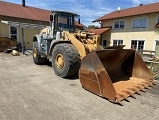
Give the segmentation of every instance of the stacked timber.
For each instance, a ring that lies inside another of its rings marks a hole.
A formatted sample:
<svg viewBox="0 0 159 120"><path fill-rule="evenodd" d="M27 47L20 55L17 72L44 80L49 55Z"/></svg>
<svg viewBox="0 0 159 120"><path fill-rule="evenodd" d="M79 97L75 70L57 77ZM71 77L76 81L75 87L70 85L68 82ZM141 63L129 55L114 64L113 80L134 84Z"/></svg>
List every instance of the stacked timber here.
<svg viewBox="0 0 159 120"><path fill-rule="evenodd" d="M6 50L7 49L11 49L11 48L16 46L17 44L17 42L7 37L0 37L0 52L2 52Z"/></svg>

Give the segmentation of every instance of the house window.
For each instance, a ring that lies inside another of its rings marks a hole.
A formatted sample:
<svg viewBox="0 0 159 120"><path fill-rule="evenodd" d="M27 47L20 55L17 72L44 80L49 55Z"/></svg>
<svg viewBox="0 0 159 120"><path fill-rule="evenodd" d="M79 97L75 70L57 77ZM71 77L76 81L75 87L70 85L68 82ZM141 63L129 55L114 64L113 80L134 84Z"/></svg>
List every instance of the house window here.
<svg viewBox="0 0 159 120"><path fill-rule="evenodd" d="M118 21L114 22L114 29L124 29L125 27L125 21Z"/></svg>
<svg viewBox="0 0 159 120"><path fill-rule="evenodd" d="M142 40L132 40L131 43L131 49L139 50L143 50L144 46L144 41Z"/></svg>
<svg viewBox="0 0 159 120"><path fill-rule="evenodd" d="M113 40L113 46L116 46L123 45L123 40Z"/></svg>
<svg viewBox="0 0 159 120"><path fill-rule="evenodd" d="M133 24L132 28L146 28L147 26L147 18L136 18L138 19L133 19Z"/></svg>
<svg viewBox="0 0 159 120"><path fill-rule="evenodd" d="M14 40L17 40L17 27L10 26L10 38Z"/></svg>

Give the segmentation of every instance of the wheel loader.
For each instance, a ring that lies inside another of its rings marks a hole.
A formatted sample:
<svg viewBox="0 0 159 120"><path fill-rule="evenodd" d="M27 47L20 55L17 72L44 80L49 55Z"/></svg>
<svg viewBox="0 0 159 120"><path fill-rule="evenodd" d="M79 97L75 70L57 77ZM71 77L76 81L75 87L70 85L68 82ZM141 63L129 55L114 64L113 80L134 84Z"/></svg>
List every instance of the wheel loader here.
<svg viewBox="0 0 159 120"><path fill-rule="evenodd" d="M75 17L80 23L80 19L79 15L71 12L61 11L52 11L50 15L50 26L44 29L37 35L33 36L33 59L34 63L39 65L44 64L50 61L52 64L53 69L56 75L65 78L69 78L75 75L79 74L80 83L82 84L83 88L97 95L107 99L112 102L119 103L123 100L128 100L129 95L130 96L134 97L134 93L138 93L138 95L140 91L144 91L154 84L152 75L150 71L140 56L135 50L131 49L124 49L120 46L114 47L107 47L103 49L101 46L101 41L100 36L93 33L83 32L80 31L76 32L75 29Z"/></svg>

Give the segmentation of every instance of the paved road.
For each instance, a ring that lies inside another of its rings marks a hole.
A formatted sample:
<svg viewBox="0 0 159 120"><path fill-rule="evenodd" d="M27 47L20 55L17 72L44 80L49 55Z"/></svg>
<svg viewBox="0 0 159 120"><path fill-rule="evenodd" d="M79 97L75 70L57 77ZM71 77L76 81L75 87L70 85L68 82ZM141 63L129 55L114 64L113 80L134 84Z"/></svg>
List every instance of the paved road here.
<svg viewBox="0 0 159 120"><path fill-rule="evenodd" d="M147 90L146 94L141 92L142 95L135 95L137 99L129 98L130 102L123 101L123 106L118 105L114 104L87 91L82 88L78 78L73 78L68 80L57 77L54 73L51 66L44 65L40 66L36 65L32 62L32 56L30 55L12 56L9 54L0 53L0 120L159 120L159 84L151 89L151 91Z"/></svg>

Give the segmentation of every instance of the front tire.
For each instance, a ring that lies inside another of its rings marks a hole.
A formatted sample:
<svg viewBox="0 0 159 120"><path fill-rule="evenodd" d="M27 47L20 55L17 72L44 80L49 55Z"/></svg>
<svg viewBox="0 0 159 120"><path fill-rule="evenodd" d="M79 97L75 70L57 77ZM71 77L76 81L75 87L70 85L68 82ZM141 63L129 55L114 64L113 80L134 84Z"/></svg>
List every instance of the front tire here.
<svg viewBox="0 0 159 120"><path fill-rule="evenodd" d="M42 58L40 54L39 56L39 53L37 47L38 42L36 41L34 42L33 43L33 60L35 64L39 65L46 64L48 60L46 59L48 58Z"/></svg>
<svg viewBox="0 0 159 120"><path fill-rule="evenodd" d="M57 44L53 50L52 55L52 64L55 74L61 77L66 78L76 75L78 73L80 66L80 60L81 62L80 56L78 52L75 47L71 44L65 43L61 43L63 44Z"/></svg>

